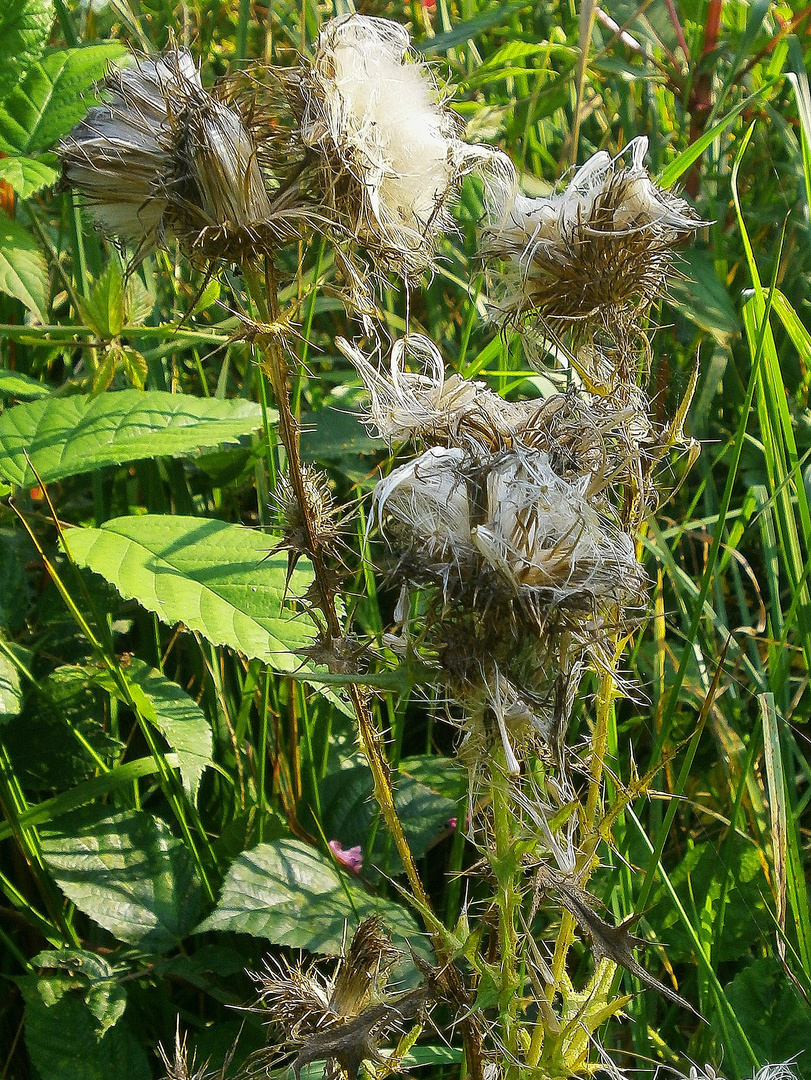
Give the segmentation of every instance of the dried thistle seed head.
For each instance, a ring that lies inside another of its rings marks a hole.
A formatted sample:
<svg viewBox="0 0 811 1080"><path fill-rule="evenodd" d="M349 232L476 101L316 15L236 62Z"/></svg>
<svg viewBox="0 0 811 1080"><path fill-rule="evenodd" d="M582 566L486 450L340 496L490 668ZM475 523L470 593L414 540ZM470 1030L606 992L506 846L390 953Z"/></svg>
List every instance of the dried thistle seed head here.
<svg viewBox="0 0 811 1080"><path fill-rule="evenodd" d="M291 215L274 209L258 162L256 147L237 108L203 89L198 70L187 50L171 50L158 58L140 57L131 69L111 66L102 84L103 104L94 106L59 147L65 185L74 187L86 197L91 215L105 232L137 245L140 254L174 236L191 258L239 260L270 251L294 234Z"/></svg>
<svg viewBox="0 0 811 1080"><path fill-rule="evenodd" d="M468 457L461 448L432 447L415 459L397 468L375 486L372 516L386 536L384 521L388 517L392 540L401 550L413 552L418 562L427 573L447 585L449 576L458 578L470 567L475 555L471 534L471 511L466 480L466 471L469 466Z"/></svg>
<svg viewBox="0 0 811 1080"><path fill-rule="evenodd" d="M565 602L580 594L626 602L639 597L644 579L629 536L606 522L587 499L588 476L570 483L553 472L547 454L518 451L498 457L486 472L487 519L470 530L473 543L485 560L519 593L548 597L554 603Z"/></svg>
<svg viewBox="0 0 811 1080"><path fill-rule="evenodd" d="M320 184L326 205L334 210L357 240L389 268L408 277L430 268L438 237L452 225L449 209L463 175L479 163L494 159L493 151L461 142L459 121L443 103L430 68L412 51L407 31L393 21L354 14L331 20L320 31L311 67L304 72L291 98L298 96L301 138L319 162Z"/></svg>
<svg viewBox="0 0 811 1080"><path fill-rule="evenodd" d="M366 421L389 444L405 440L447 445L478 447L484 451L498 449L510 444L534 414L538 404L529 402L510 403L491 391L483 382L464 379L456 373L445 377L443 360L437 347L427 338L417 333L397 340L392 348L388 373L382 372L357 348L341 338L336 340L337 347L353 364L364 383L370 398ZM418 365L422 370L415 373L406 370L406 364Z"/></svg>
<svg viewBox="0 0 811 1080"><path fill-rule="evenodd" d="M402 953L394 946L379 917L371 917L360 923L353 937L347 955L341 960L336 974L331 1001L332 1007L343 1016L356 1015L382 993L392 969L402 958Z"/></svg>
<svg viewBox="0 0 811 1080"><path fill-rule="evenodd" d="M207 1071L207 1063L197 1068L196 1063L196 1056L193 1052L190 1059L187 1047L187 1038L185 1034L181 1037L179 1025L175 1035L174 1052L174 1057L170 1059L161 1044L158 1049L165 1071L165 1080L222 1080L233 1055L234 1047L220 1072Z"/></svg>
<svg viewBox="0 0 811 1080"><path fill-rule="evenodd" d="M500 319L522 319L541 323L554 333L570 330L581 336L603 328L614 340L635 332L652 302L664 291L671 266L673 244L703 224L684 200L655 186L643 165L648 139L635 138L615 160L600 151L581 167L562 193L534 200L502 188L483 236L482 256L502 260L503 269L491 275L493 312ZM630 153L630 164L621 169L619 160Z"/></svg>
<svg viewBox="0 0 811 1080"><path fill-rule="evenodd" d="M589 475L568 482L552 470L548 453L524 448L479 458L459 448L431 448L413 461L395 470L375 487L373 514L385 533L384 521L388 516L390 538L407 554L417 576L440 583L445 592L476 591L488 582L492 592L519 599L539 618L549 605L589 606L595 601L625 604L639 601L645 579L629 537L599 514L588 499Z"/></svg>
<svg viewBox="0 0 811 1080"><path fill-rule="evenodd" d="M285 961L266 962L263 971L253 976L259 988L259 1003L255 1011L267 1014L268 1022L281 1029L288 1044L300 1049L292 1068L297 1077L302 1066L314 1060L334 1061L351 1077L356 1076L362 1062L382 1060L378 1044L391 1033L401 1030L403 1023L425 1005L430 995L428 985L400 995L387 993L385 986L390 971L403 955L392 944L379 919L373 917L360 923L347 951L331 975L325 975L316 963L297 966Z"/></svg>

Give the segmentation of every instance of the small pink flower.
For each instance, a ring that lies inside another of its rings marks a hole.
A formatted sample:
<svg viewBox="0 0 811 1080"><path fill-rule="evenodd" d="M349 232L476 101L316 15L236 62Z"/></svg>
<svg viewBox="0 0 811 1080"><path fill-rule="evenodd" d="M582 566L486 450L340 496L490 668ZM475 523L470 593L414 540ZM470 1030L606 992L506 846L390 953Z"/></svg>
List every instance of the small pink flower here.
<svg viewBox="0 0 811 1080"><path fill-rule="evenodd" d="M339 840L329 840L328 846L337 861L346 867L351 873L358 874L362 868L363 864L363 857L361 845L357 845L345 850L344 850Z"/></svg>
<svg viewBox="0 0 811 1080"><path fill-rule="evenodd" d="M453 831L457 828L457 818L458 817L454 816L449 818L446 824L447 828Z"/></svg>

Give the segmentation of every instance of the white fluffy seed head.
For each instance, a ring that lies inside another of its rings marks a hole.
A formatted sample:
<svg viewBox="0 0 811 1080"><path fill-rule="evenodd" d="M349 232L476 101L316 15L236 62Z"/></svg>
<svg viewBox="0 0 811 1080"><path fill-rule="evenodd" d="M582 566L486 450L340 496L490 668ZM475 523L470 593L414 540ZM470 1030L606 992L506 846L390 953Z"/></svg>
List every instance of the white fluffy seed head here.
<svg viewBox="0 0 811 1080"><path fill-rule="evenodd" d="M589 476L568 482L553 471L547 453L524 448L480 458L460 448L433 447L377 484L374 499L374 517L384 531L387 516L398 546L410 556L417 574L424 573L448 587L450 582L463 586L467 580L488 579L504 593L526 600L531 608L565 603L586 595L597 601L635 603L644 589L644 577L629 536L603 519L588 499Z"/></svg>
<svg viewBox="0 0 811 1080"><path fill-rule="evenodd" d="M111 66L102 84L104 103L93 107L60 146L64 183L85 195L90 213L103 232L134 244L144 252L174 235L189 254L209 258L239 259L272 249L292 232L287 220L275 215L258 161L256 146L239 110L203 88L198 70L187 50L171 50L158 58L139 58L131 69Z"/></svg>
<svg viewBox="0 0 811 1080"><path fill-rule="evenodd" d="M325 191L357 239L391 268L409 277L431 266L438 237L452 225L449 209L465 171L499 156L482 147L469 146L459 139L460 121L444 104L430 68L411 49L408 33L396 22L354 14L331 20L320 31L312 64L300 87L303 103L300 134L305 145L322 158Z"/></svg>
<svg viewBox="0 0 811 1080"><path fill-rule="evenodd" d="M543 198L528 198L502 184L490 201L490 222L482 237L482 256L501 260L502 267L491 274L490 284L492 312L496 318L535 318L552 330L571 329L582 332L595 324L606 328L616 324L625 332L634 326L665 287L671 264L671 248L681 237L704 225L685 201L653 184L643 164L648 140L643 136L632 141L615 159L601 150L582 166L562 192Z"/></svg>
<svg viewBox="0 0 811 1080"><path fill-rule="evenodd" d="M397 340L392 347L388 372L380 370L355 346L340 338L336 342L338 348L353 364L364 383L370 398L366 421L389 445L402 441L427 442L481 447L485 450L500 448L511 441L538 408L532 402L510 403L491 391L483 382L465 379L457 374L445 375L443 358L434 343L418 333ZM407 371L406 364L418 367L418 372Z"/></svg>

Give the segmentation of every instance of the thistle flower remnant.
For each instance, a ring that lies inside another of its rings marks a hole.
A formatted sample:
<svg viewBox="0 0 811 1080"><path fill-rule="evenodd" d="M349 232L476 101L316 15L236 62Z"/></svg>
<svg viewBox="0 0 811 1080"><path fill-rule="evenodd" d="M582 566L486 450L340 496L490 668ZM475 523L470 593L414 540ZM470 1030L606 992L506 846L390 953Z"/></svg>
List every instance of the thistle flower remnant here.
<svg viewBox="0 0 811 1080"><path fill-rule="evenodd" d="M449 208L463 175L480 162L501 158L486 148L467 145L459 138L460 122L443 103L431 71L411 49L407 30L388 20L352 14L332 20L320 31L312 64L297 84L288 80L300 114L300 134L303 144L318 157L323 196L357 240L389 267L409 277L430 267L438 236L451 226Z"/></svg>
<svg viewBox="0 0 811 1080"><path fill-rule="evenodd" d="M664 291L672 263L671 251L676 241L703 225L686 201L654 185L642 163L649 141L641 136L630 143L614 160L602 150L584 164L561 194L532 199L502 187L492 209L492 219L483 236L482 256L501 260L505 268L492 274L492 309L497 318L537 322L543 330L556 333L570 329L580 340L591 337L595 330L604 330L612 341L637 330L640 321L656 297ZM621 159L630 155L630 165L619 167Z"/></svg>
<svg viewBox="0 0 811 1080"><path fill-rule="evenodd" d="M424 579L441 584L445 593L469 591L519 601L536 622L542 623L544 610L553 604L581 608L599 599L621 604L637 602L645 580L628 536L604 520L587 499L588 475L570 483L553 472L546 452L521 449L480 457L456 448L431 448L414 460L396 469L375 487L374 512L383 533L386 514L409 563Z"/></svg>
<svg viewBox="0 0 811 1080"><path fill-rule="evenodd" d="M171 50L158 58L140 57L131 69L111 66L102 84L104 103L93 107L60 145L64 183L85 195L91 215L103 232L135 244L141 254L175 236L191 258L240 260L274 248L293 232L289 215L275 211L259 166L254 141L238 109L203 88L198 70L187 50Z"/></svg>
<svg viewBox="0 0 811 1080"><path fill-rule="evenodd" d="M400 995L389 992L386 985L391 970L401 958L401 953L392 944L379 919L372 917L358 925L348 950L331 975L325 975L315 963L305 967L284 962L266 963L265 969L254 977L259 989L259 1002L255 1010L283 1034L285 1048L295 1048L299 1052L292 1066L296 1077L303 1066L313 1061L326 1059L337 1064L351 1079L356 1076L363 1061L384 1061L379 1046L385 1037L402 1029L404 1022L427 1004L431 993L426 985Z"/></svg>

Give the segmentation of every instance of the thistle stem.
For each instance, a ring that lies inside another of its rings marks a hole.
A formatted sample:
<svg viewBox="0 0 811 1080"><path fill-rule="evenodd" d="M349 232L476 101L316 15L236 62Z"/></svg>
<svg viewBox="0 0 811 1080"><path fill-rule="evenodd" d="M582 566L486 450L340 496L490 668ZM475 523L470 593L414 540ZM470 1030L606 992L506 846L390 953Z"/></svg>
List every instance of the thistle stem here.
<svg viewBox="0 0 811 1080"><path fill-rule="evenodd" d="M269 379L279 414L279 433L287 455L289 479L300 509L307 551L312 563L320 609L324 617L330 638L339 638L342 632L330 576L312 522L305 486L300 450L299 428L291 408L287 382L287 366L277 336L282 324L275 269L271 260L265 257L262 275L257 267L246 264L243 268L248 290L258 309L261 319L273 330L261 336L260 345L263 356L263 370ZM445 969L443 977L450 996L457 1002L465 996L465 989L445 942L437 927L441 925L434 915L395 807L390 768L381 745L381 737L370 711L366 695L362 687L351 683L348 690L357 722L361 747L367 759L374 783L374 796L399 855L417 907L431 933L438 960ZM480 1034L472 1020L465 1019L462 1026L468 1075L474 1080L483 1080Z"/></svg>

